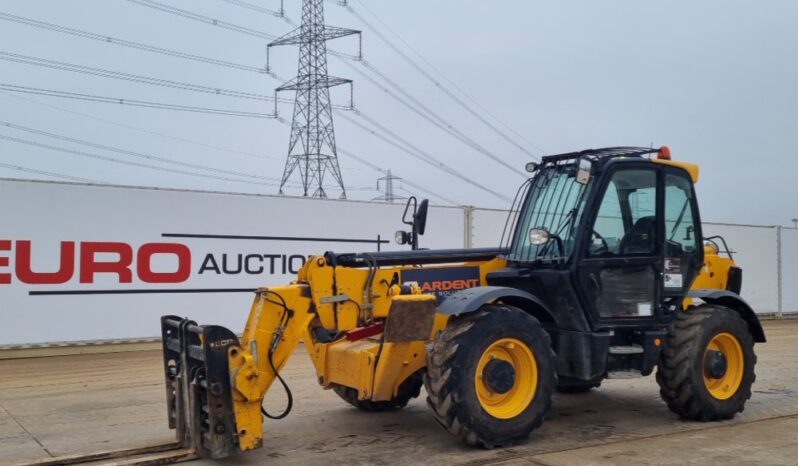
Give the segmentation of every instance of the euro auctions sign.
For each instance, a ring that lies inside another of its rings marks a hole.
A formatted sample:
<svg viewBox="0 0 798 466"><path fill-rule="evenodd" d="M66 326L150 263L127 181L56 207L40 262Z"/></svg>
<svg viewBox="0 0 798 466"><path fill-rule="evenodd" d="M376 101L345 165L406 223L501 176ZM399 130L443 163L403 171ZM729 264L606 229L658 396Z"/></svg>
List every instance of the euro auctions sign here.
<svg viewBox="0 0 798 466"><path fill-rule="evenodd" d="M191 277L191 250L188 246L178 243L146 243L140 246L134 254L133 245L121 242L89 242L61 241L57 257L57 270L44 272L34 271L32 264L32 240L19 240L15 241L0 239L0 251L11 251L13 245L15 267L12 273L0 273L0 284L12 284L12 276L24 284L67 284L77 275L80 283L94 283L96 275L104 273L116 274L120 283L132 283L134 275L141 281L147 283L183 283ZM156 271L152 262L159 256L172 256L176 266L170 271ZM9 265L10 257L0 256L0 267ZM99 259L103 255L114 255L109 259ZM76 259L76 252L79 248L79 254ZM133 266L134 256L137 263Z"/></svg>
<svg viewBox="0 0 798 466"><path fill-rule="evenodd" d="M61 241L56 255L47 255L55 259L54 265L47 271L36 271L32 263L32 240L0 240L0 254L7 250L9 255L0 257L0 269L10 266L10 258L14 259L14 269L7 272L0 272L0 284L10 284L16 280L28 285L59 285L71 283L95 284L103 274L111 274L115 284L127 284L137 282L152 284L178 284L188 282L192 276L193 264L199 264L195 274L237 275L244 274L256 275L295 274L305 264L306 256L298 254L226 253L216 254L207 251L198 262L194 260L192 250L187 244L176 242L151 242L136 246L125 242L93 241ZM136 291L122 288L108 290L68 290L30 291L31 295L56 294L123 294ZM276 238L220 235L163 234L163 236L200 237L204 238L269 240ZM386 241L378 238L374 243L381 247ZM342 240L333 238L322 239L333 242ZM289 240L301 241L306 239L294 237ZM320 241L314 238L306 241Z"/></svg>
<svg viewBox="0 0 798 466"><path fill-rule="evenodd" d="M247 317L254 288L289 283L311 254L395 249L403 248L388 241L401 225L403 205L338 201L270 196L44 182L0 179L0 195L5 200L0 229L0 345L152 337L159 335L159 317L164 314L186 315L201 324L214 323L240 332ZM427 233L422 240L423 247L463 247L463 210L439 207L430 209Z"/></svg>

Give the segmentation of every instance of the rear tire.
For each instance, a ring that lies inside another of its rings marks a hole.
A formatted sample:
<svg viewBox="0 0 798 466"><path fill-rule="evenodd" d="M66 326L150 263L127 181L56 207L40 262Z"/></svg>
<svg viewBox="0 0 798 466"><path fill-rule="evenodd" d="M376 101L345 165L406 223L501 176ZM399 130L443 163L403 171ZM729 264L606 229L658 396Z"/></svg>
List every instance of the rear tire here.
<svg viewBox="0 0 798 466"><path fill-rule="evenodd" d="M754 341L747 324L734 310L718 305L700 305L679 313L669 327L668 338L659 360L656 379L660 387L661 396L671 411L686 419L701 421L711 421L731 418L744 410L745 403L751 396L751 387L755 379L756 356L753 349Z"/></svg>
<svg viewBox="0 0 798 466"><path fill-rule="evenodd" d="M422 383L421 375L418 372L413 374L403 381L398 390L397 396L390 400L386 401L358 400L358 391L353 388L333 383L332 388L335 393L345 401L351 405L363 411L370 412L376 412L395 411L404 408L410 400L419 396Z"/></svg>
<svg viewBox="0 0 798 466"><path fill-rule="evenodd" d="M486 305L476 312L450 318L445 329L439 333L427 355L427 373L424 379L429 404L437 421L447 430L460 438L468 445L485 447L508 446L528 438L529 434L541 425L545 414L551 405L554 388L557 384L556 357L551 345L551 339L535 318L517 308L503 305Z"/></svg>

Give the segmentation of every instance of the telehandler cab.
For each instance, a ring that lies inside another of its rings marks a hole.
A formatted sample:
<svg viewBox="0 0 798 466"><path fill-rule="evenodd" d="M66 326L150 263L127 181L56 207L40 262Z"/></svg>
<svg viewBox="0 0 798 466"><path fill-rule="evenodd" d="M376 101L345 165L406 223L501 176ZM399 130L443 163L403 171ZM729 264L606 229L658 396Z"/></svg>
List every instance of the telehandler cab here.
<svg viewBox="0 0 798 466"><path fill-rule="evenodd" d="M655 369L661 396L673 412L686 419L707 421L731 418L743 409L754 381L754 342L765 342L765 334L753 310L739 296L742 276L722 238L703 238L694 185L698 177L697 165L671 160L667 146L659 149L619 147L548 156L526 166L531 176L520 188L506 224L501 246L493 249L416 250L426 219L426 202L413 204L412 231L397 234L398 239L415 247L410 252L330 253L311 257L290 285L258 288L241 338L227 329L169 315L161 318L169 423L177 432L178 442L198 456L218 458L262 446L264 416L278 420L290 411L291 393L279 372L301 340L315 365L319 384L363 411L400 410L425 387L434 417L444 428L468 444L490 448L525 440L543 421L555 390L566 393L587 392L608 378L648 375ZM276 378L290 396L285 412L274 415L263 410L262 400Z"/></svg>

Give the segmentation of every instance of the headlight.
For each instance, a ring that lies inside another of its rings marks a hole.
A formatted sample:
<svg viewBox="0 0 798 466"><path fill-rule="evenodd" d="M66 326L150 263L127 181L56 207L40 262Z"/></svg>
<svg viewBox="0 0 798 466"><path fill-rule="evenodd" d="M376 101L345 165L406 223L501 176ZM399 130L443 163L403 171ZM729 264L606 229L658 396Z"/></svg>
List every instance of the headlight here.
<svg viewBox="0 0 798 466"><path fill-rule="evenodd" d="M404 231L400 230L395 232L395 240L397 244L402 245L407 244L409 241L408 236L409 238L409 234Z"/></svg>
<svg viewBox="0 0 798 466"><path fill-rule="evenodd" d="M550 237L550 233L546 229L538 228L532 228L529 232L529 240L532 245L541 245L545 244L549 241Z"/></svg>

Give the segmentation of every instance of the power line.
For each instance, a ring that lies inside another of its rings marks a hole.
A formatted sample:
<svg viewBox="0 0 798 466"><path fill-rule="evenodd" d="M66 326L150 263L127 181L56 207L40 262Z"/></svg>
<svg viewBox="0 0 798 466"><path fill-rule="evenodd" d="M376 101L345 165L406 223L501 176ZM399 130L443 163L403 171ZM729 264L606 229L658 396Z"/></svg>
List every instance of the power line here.
<svg viewBox="0 0 798 466"><path fill-rule="evenodd" d="M277 36L242 26L227 22L174 7L150 0L126 0L133 3L151 8L175 15L201 22L210 25L230 30L256 37L264 39L275 39Z"/></svg>
<svg viewBox="0 0 798 466"><path fill-rule="evenodd" d="M395 141L367 127L344 113L338 113L341 117L365 131L421 161L484 191L501 199L509 201L509 198L477 182L448 165L438 160L429 154L415 146L411 143L397 135L389 129L365 116L362 112L358 111L359 115L395 139Z"/></svg>
<svg viewBox="0 0 798 466"><path fill-rule="evenodd" d="M233 90L190 83L115 71L63 62L7 52L0 51L0 60L15 62L30 65L78 73L151 85L229 97L253 100L281 103L293 103L291 99L275 97L261 94ZM351 106L333 105L332 107L338 109L349 109Z"/></svg>
<svg viewBox="0 0 798 466"><path fill-rule="evenodd" d="M128 73L119 72L52 60L0 51L0 60L15 62L54 69L79 73L152 85L204 93L252 100L290 102L288 99L276 99L270 96L247 92L238 91L183 82L162 79Z"/></svg>
<svg viewBox="0 0 798 466"><path fill-rule="evenodd" d="M148 84L160 85L201 92L214 93L214 94L258 99L259 100L275 100L271 97L256 94L225 90L175 81L171 81L148 77L116 72L66 63L58 62L19 55L0 52L0 59L3 59L59 69L63 69L75 72L86 72L104 77L113 77L119 79L131 80ZM200 20L207 23L204 19L210 19L192 13L159 4L146 0L128 0L134 3L143 4L147 6L161 5L167 9L157 8L172 13L181 13L180 16L184 16L191 19ZM243 28L232 25L237 27L227 28L239 32L243 32ZM125 44L113 41L106 41L120 46ZM272 36L264 33L259 35L259 37L268 36ZM287 101L287 99L276 99L280 101ZM210 24L216 22L211 18ZM167 135L161 135L166 137L175 138ZM348 56L343 53L338 56ZM92 36L93 33L86 33ZM145 45L143 44L132 43L139 45ZM159 134L152 132L150 131L151 134ZM185 142L189 141L181 139Z"/></svg>
<svg viewBox="0 0 798 466"><path fill-rule="evenodd" d="M517 169L490 152L442 118L381 72L364 60L361 63L414 102L409 103L346 61L342 60L342 62L357 72L398 101L434 125L453 136L475 150L488 157L512 171L520 174ZM145 6L162 5L151 0L127 0ZM182 10L179 15L192 19L203 16ZM328 52L340 58L351 58L351 55L341 54L335 54ZM175 9L171 7L166 7L165 11L173 13ZM230 29L238 32L238 27ZM343 108L338 105L333 108ZM422 111L415 107L421 107ZM503 195L501 199L507 199ZM209 21L201 20L207 23Z"/></svg>
<svg viewBox="0 0 798 466"><path fill-rule="evenodd" d="M188 11L165 5L161 3L150 0L127 0L127 1L175 15L214 26L220 27L247 35L273 40L278 38L278 36L220 20ZM343 53L328 49L327 54L342 58L346 58L352 60L359 60L361 56ZM293 21L285 15L284 18L289 24L296 25Z"/></svg>
<svg viewBox="0 0 798 466"><path fill-rule="evenodd" d="M236 171L220 169L197 164L179 161L159 156L150 155L119 148L61 135L4 121L0 121L0 125L12 129L55 139L76 144L82 145L101 150L158 162L216 173L258 180L265 180L276 181L276 178L272 178Z"/></svg>
<svg viewBox="0 0 798 466"><path fill-rule="evenodd" d="M278 186L274 183L258 182L236 179L208 174L196 173L175 169L150 165L142 163L125 160L117 159L110 157L62 147L42 143L24 139L0 135L0 139L34 147L46 149L99 160L131 166L167 172L196 177L200 177L238 183L244 183L268 186Z"/></svg>
<svg viewBox="0 0 798 466"><path fill-rule="evenodd" d="M408 148L425 157L432 162L440 167L443 167L444 171L465 181L472 185L477 187L505 201L512 200L506 196L483 185L475 181L471 178L459 172L450 165L440 161L430 154L397 134L389 128L381 124L361 111L358 110L354 112L360 117L403 144Z"/></svg>
<svg viewBox="0 0 798 466"><path fill-rule="evenodd" d="M37 105L111 125L149 135L180 142L183 143L227 153L261 159L275 160L283 162L285 158L271 156L214 145L203 142L159 132L92 115L80 112L16 95L11 95L3 92L3 95L28 102ZM367 170L350 167L344 167L350 170Z"/></svg>
<svg viewBox="0 0 798 466"><path fill-rule="evenodd" d="M344 64L357 72L376 86L380 88L389 95L431 123L472 148L512 171L522 175L517 168L510 165L475 141L417 99L398 84L367 61L358 56L356 60L410 100L411 105L364 73L360 71L353 65L347 61L341 60ZM379 34L377 30L358 15L352 11L365 24ZM392 44L389 45L401 54L402 52ZM469 108L475 115L482 120L481 116ZM387 44L388 42L386 37L379 35ZM521 146L516 143L511 141L514 145ZM529 153L529 155L536 157L536 155ZM491 124L485 120L485 124ZM457 97L452 94L453 99ZM349 7L345 3L342 5ZM340 59L340 55L335 55ZM417 109L422 109L424 113Z"/></svg>
<svg viewBox="0 0 798 466"><path fill-rule="evenodd" d="M92 95L46 89L4 84L0 83L0 90L22 93L55 97L77 100L112 104L133 106L157 109L231 116L239 117L258 118L276 118L276 115L270 114L203 107L188 106L130 99Z"/></svg>
<svg viewBox="0 0 798 466"><path fill-rule="evenodd" d="M206 57L140 43L89 32L84 30L76 29L64 26L6 13L0 12L0 19L39 28L70 35L140 50L219 66L264 74L268 74L265 67L259 67Z"/></svg>
<svg viewBox="0 0 798 466"><path fill-rule="evenodd" d="M479 114L431 75L381 33L380 29L370 24L349 5L345 3L343 6L378 36L383 41L430 81L474 116L487 125L495 132L530 156L538 157L538 155L530 153L527 149L490 123L484 120ZM390 32L427 65L453 87L480 109L507 130L542 153L547 152L527 139L492 113L440 71L435 65L426 60L423 55L416 50L362 1L357 2L382 25L384 29Z"/></svg>
<svg viewBox="0 0 798 466"><path fill-rule="evenodd" d="M285 18L284 12L281 1L281 8L279 11L270 9L257 5L239 0L221 0L221 1L254 11L266 14L280 18Z"/></svg>
<svg viewBox="0 0 798 466"><path fill-rule="evenodd" d="M367 62L365 59L361 63L394 88L402 94L404 98L400 96L375 80L375 79L360 70L352 64L346 61L341 60L341 62L356 72L397 101L438 128L449 134L481 154L486 156L492 160L517 174L521 175L520 171L515 167L503 160L480 145L437 114L407 91Z"/></svg>
<svg viewBox="0 0 798 466"><path fill-rule="evenodd" d="M331 51L327 53L340 58L353 59L357 60L412 101L418 107L424 110L423 112L378 83L374 79L357 69L346 61L341 61L356 71L375 85L383 90L395 99L439 128L448 133L472 148L512 171L522 175L516 168L510 165L497 156L493 154L431 110L396 83L360 57ZM151 0L127 0L131 2L153 8L187 18L203 22L207 24L218 25L215 19L184 10L179 9L158 3ZM247 28L229 23L225 23L230 30L246 33ZM275 37L265 33L259 33L258 37Z"/></svg>
<svg viewBox="0 0 798 466"><path fill-rule="evenodd" d="M36 174L48 176L72 181L92 183L99 183L99 181L94 180L90 179L72 176L59 173L26 167L8 164L0 162L0 167L17 171Z"/></svg>
<svg viewBox="0 0 798 466"><path fill-rule="evenodd" d="M404 183L420 191L437 198L447 203L454 205L461 205L461 203L450 199L442 195L436 193L430 190L410 181L405 178L402 179ZM388 171L359 156L343 148L339 147L339 152L359 162L364 165L381 172L387 174Z"/></svg>
<svg viewBox="0 0 798 466"><path fill-rule="evenodd" d="M387 171L381 167L339 146L337 146L338 152L343 154L357 161L363 165L371 169L387 175ZM449 199L442 195L440 195L421 186L410 181L406 178L403 178L404 183L443 201L455 205L460 205L460 203ZM290 124L283 120L277 120L287 126Z"/></svg>
<svg viewBox="0 0 798 466"><path fill-rule="evenodd" d="M66 113L101 122L122 128L142 133L193 145L198 147L202 147L228 153L256 158L260 158L274 160L283 161L283 158L276 157L219 146L177 136L167 134L115 121L105 118L99 117L68 109L55 105L49 104L20 96L3 93L3 95Z"/></svg>
<svg viewBox="0 0 798 466"><path fill-rule="evenodd" d="M250 3L239 0L220 0L222 1L242 7L250 10L277 17L281 19L291 26L298 26L292 19L285 15L284 5L284 1L280 0L280 10L278 11L266 8Z"/></svg>

